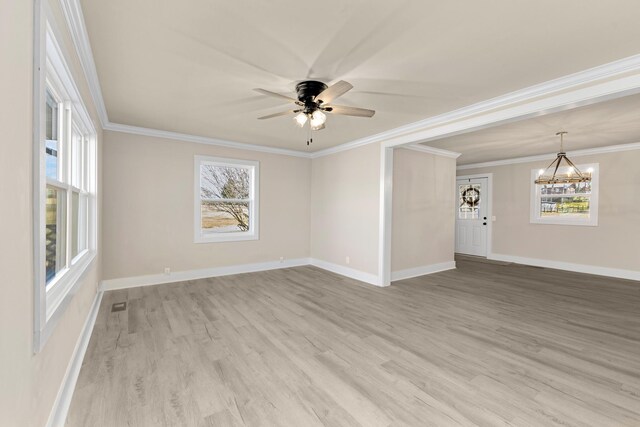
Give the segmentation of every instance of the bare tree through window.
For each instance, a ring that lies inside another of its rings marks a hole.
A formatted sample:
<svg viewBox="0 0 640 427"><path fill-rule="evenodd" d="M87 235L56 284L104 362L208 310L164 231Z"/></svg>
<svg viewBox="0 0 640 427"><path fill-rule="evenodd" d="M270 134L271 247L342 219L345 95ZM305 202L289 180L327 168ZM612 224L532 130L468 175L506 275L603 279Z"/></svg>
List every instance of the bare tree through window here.
<svg viewBox="0 0 640 427"><path fill-rule="evenodd" d="M249 207L251 192L251 175L249 169L241 167L234 167L205 164L201 166L201 176L202 224L203 228L214 229L221 232L230 231L248 231L250 227Z"/></svg>

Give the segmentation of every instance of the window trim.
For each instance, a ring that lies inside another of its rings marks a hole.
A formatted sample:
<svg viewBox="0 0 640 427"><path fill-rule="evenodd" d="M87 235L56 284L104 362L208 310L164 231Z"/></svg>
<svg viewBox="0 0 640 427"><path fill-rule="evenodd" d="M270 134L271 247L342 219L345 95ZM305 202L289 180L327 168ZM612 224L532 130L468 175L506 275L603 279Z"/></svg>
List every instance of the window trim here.
<svg viewBox="0 0 640 427"><path fill-rule="evenodd" d="M598 220L599 184L599 163L589 163L587 164L577 164L576 166L581 172L593 168L591 184L591 194L588 196L590 200L589 207L589 219L581 219L573 217L562 218L556 217L541 217L540 212L540 205L538 202L541 196L539 190L540 186L534 182L538 175L540 169L531 169L530 212L530 223L535 224L567 225L574 226L598 226Z"/></svg>
<svg viewBox="0 0 640 427"><path fill-rule="evenodd" d="M78 291L81 280L97 256L98 239L97 220L97 132L74 81L61 47L58 42L60 33L54 25L53 13L47 2L36 2L35 18L33 94L33 254L34 318L33 353L41 351L70 302ZM72 237L71 224L71 213L67 208L65 234L66 244L65 265L47 285L46 280L46 191L48 185L66 191L66 208L72 204L72 195L74 191L87 198L87 223L82 225L86 230L86 248L74 256L70 253L72 249L69 244ZM58 160L58 176L54 179L46 176L46 131L45 127L47 91L51 92L58 103L59 151L62 155ZM86 140L83 152L86 164L85 177L79 188L75 187L71 179L71 165L65 163L71 154L71 147L63 147L65 138L73 125L77 126Z"/></svg>
<svg viewBox="0 0 640 427"><path fill-rule="evenodd" d="M195 155L194 160L194 243L211 243L241 241L259 240L259 161L244 160L200 155ZM203 232L201 226L201 198L200 189L201 185L200 168L203 163L219 166L239 166L251 169L251 178L252 184L250 190L250 229L247 231L243 231L223 233Z"/></svg>

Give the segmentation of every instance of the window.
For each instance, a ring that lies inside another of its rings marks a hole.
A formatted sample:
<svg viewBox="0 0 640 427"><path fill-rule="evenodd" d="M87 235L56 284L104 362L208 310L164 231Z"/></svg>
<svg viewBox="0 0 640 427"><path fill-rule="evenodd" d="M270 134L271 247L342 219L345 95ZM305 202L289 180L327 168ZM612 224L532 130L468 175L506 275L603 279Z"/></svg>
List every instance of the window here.
<svg viewBox="0 0 640 427"><path fill-rule="evenodd" d="M42 35L45 65L40 67L34 84L40 100L34 111L35 123L39 124L34 143L35 150L38 154L34 164L34 259L36 272L34 281L35 291L35 323L34 346L36 352L41 349L74 292L77 283L96 255L96 133L56 39L53 28L47 20L46 29Z"/></svg>
<svg viewBox="0 0 640 427"><path fill-rule="evenodd" d="M578 225L597 226L598 206L598 164L575 165L582 173L591 176L591 182L545 185L540 185L532 182L544 171L538 170L532 170L531 209L531 223L569 225ZM558 174L566 174L570 172L568 167L558 170Z"/></svg>
<svg viewBox="0 0 640 427"><path fill-rule="evenodd" d="M195 243L201 243L246 240L258 240L258 162L199 156L195 156Z"/></svg>

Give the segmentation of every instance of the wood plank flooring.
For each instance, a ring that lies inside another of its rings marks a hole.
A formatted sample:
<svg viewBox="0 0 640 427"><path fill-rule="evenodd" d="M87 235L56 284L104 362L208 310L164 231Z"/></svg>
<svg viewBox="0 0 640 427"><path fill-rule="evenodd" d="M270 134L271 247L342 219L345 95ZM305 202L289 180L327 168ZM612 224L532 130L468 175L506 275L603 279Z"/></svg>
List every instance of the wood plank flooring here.
<svg viewBox="0 0 640 427"><path fill-rule="evenodd" d="M104 297L74 395L67 422L68 426L393 426L640 426L640 283L531 267L484 262L460 257L457 270L396 282L389 288L376 288L310 266L107 292ZM110 313L111 304L127 300L127 311Z"/></svg>

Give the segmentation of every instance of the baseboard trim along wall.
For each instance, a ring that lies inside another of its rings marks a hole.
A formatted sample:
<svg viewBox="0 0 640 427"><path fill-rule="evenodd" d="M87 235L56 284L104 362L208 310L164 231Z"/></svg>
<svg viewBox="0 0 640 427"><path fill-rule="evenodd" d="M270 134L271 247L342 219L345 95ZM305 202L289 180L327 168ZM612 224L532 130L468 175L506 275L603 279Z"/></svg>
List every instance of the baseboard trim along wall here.
<svg viewBox="0 0 640 427"><path fill-rule="evenodd" d="M556 269L589 274L640 281L640 271L620 269L580 264L548 260L492 253L487 256L488 259L498 261L509 262L526 265Z"/></svg>
<svg viewBox="0 0 640 427"><path fill-rule="evenodd" d="M309 264L316 267L341 275L377 286L382 286L381 281L378 275L365 272L337 264L313 258L311 258Z"/></svg>
<svg viewBox="0 0 640 427"><path fill-rule="evenodd" d="M286 268L308 265L310 264L309 258L301 258L279 261L274 261L258 263L227 266L184 271L172 272L168 274L146 275L106 280L102 281L101 290L105 291L128 288L186 281L237 274L263 271Z"/></svg>
<svg viewBox="0 0 640 427"><path fill-rule="evenodd" d="M98 291L95 297L84 325L73 352L71 360L64 375L63 380L50 414L46 427L57 427L64 426L82 364L92 333L98 313L103 294L103 291Z"/></svg>
<svg viewBox="0 0 640 427"><path fill-rule="evenodd" d="M289 260L237 265L175 272L168 274L147 275L105 280L101 282L100 290L105 291L178 282L230 275L310 265L347 277L373 285L382 286L381 281L378 275L366 272L341 265L314 258L301 258ZM392 273L392 281L400 280L447 270L455 268L455 262L451 261L403 270Z"/></svg>
<svg viewBox="0 0 640 427"><path fill-rule="evenodd" d="M455 261L450 261L448 262L440 263L428 265L407 269L396 271L391 273L391 282L395 281L407 279L411 278L435 273L448 270L455 269L456 265Z"/></svg>

